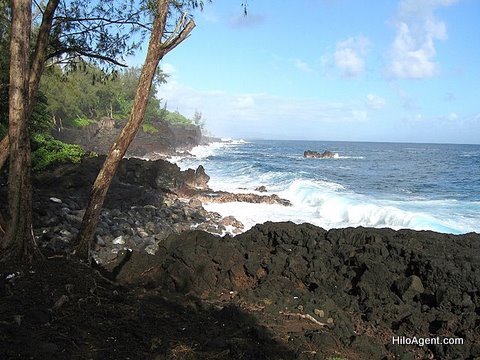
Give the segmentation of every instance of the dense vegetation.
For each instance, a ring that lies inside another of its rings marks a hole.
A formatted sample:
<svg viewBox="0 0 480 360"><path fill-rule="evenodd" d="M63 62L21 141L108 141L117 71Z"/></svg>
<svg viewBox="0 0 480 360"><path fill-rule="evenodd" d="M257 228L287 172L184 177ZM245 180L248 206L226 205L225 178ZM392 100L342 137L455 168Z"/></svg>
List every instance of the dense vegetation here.
<svg viewBox="0 0 480 360"><path fill-rule="evenodd" d="M72 69L63 69L58 66L53 66L47 70L42 79L40 91L47 99L45 109L49 115L51 123L56 126L84 127L96 122L103 117L112 118L121 123L127 120L132 107L136 87L140 74L140 68L133 67L117 72L107 74L98 67L91 64L84 63ZM144 132L156 132L151 124L163 119L173 125L190 125L193 121L177 112L171 112L161 106L161 101L156 96L158 86L166 82L167 75L160 70L158 70L149 97L147 109L144 118ZM193 120L198 123L197 119L202 114L196 113Z"/></svg>
<svg viewBox="0 0 480 360"><path fill-rule="evenodd" d="M136 87L140 74L140 68L134 67L111 73L104 72L100 67L85 62L70 68L63 68L58 65L51 66L46 70L41 83L30 125L31 136L33 169L38 170L56 162L78 162L85 153L77 146L62 143L49 135L52 128L69 127L83 128L98 121L104 117L113 118L120 125L127 121L132 107ZM142 129L145 133L156 134L159 130L153 125L157 122L163 120L175 126L181 125L198 124L202 115L197 112L192 120L177 112L172 112L161 106L161 101L156 96L158 86L166 82L167 75L159 70L149 95L149 100ZM2 66L0 73L0 85L2 89L0 102L2 115L0 122L0 137L6 132L6 126L8 115L8 86L8 67ZM6 56L0 54L0 62L7 62Z"/></svg>
<svg viewBox="0 0 480 360"><path fill-rule="evenodd" d="M130 113L135 93L136 85L140 75L140 68L128 68L122 71L107 74L98 67L91 64L82 63L73 68L63 69L59 66L53 66L46 71L42 79L40 90L47 98L47 110L51 117L51 121L57 126L67 126L84 127L103 117L109 117L121 122L127 119ZM148 123L155 119L164 117L160 105L160 100L156 98L157 87L166 81L166 75L159 70L149 95L149 101L144 120Z"/></svg>
<svg viewBox="0 0 480 360"><path fill-rule="evenodd" d="M81 148L54 139L50 134L52 128L67 127L83 128L105 117L113 118L120 125L126 122L130 114L141 69L136 67L126 68L122 70L110 71L94 63L89 63L79 58L68 65L48 64L43 75L29 124L32 152L33 169L37 170L56 162L77 161L85 154ZM8 1L0 0L0 140L7 133L8 125L9 44L10 9ZM142 128L145 133L156 134L159 130L153 125L161 119L175 126L192 124L192 120L177 112L170 112L161 104L161 100L156 97L158 87L166 81L167 75L158 69L150 94ZM194 121L198 124L198 114L194 114Z"/></svg>

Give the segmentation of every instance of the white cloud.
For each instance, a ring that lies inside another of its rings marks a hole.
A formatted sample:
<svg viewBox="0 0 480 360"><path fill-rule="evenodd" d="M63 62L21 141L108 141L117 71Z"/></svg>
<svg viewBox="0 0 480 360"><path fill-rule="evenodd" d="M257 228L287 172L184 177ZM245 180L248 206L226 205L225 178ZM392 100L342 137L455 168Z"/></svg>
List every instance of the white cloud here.
<svg viewBox="0 0 480 360"><path fill-rule="evenodd" d="M297 69L303 72L309 73L313 71L312 70L310 66L305 62L302 60L298 58L296 58L292 60L294 64Z"/></svg>
<svg viewBox="0 0 480 360"><path fill-rule="evenodd" d="M447 31L446 24L434 16L435 10L441 7L447 7L457 2L457 0L402 0L400 3L395 24L396 30L396 34L390 50L390 63L388 69L388 75L396 78L419 79L431 77L438 73L438 64L435 60L436 55L435 40L447 40Z"/></svg>
<svg viewBox="0 0 480 360"><path fill-rule="evenodd" d="M160 67L164 73L168 74L168 75L172 76L176 73L176 69L172 64L168 63L163 63L163 61L160 65Z"/></svg>
<svg viewBox="0 0 480 360"><path fill-rule="evenodd" d="M250 95L241 95L243 96L239 96L233 100L232 104L235 109L240 110L251 109L255 107L255 101L254 96Z"/></svg>
<svg viewBox="0 0 480 360"><path fill-rule="evenodd" d="M351 109L352 118L357 121L364 121L366 120L368 116L368 112L364 110L353 109L352 111Z"/></svg>
<svg viewBox="0 0 480 360"><path fill-rule="evenodd" d="M398 8L398 12L399 16L403 17L420 16L426 16L431 15L433 11L437 8L442 7L447 7L453 5L461 0L401 0Z"/></svg>
<svg viewBox="0 0 480 360"><path fill-rule="evenodd" d="M447 119L450 120L454 120L458 119L458 115L454 112L452 112L448 114Z"/></svg>
<svg viewBox="0 0 480 360"><path fill-rule="evenodd" d="M350 132L356 133L362 129L368 117L366 109L361 102L350 101L342 102L326 102L320 99L305 99L281 97L262 93L230 93L219 91L200 91L181 84L174 79L159 88L158 96L166 101L169 110L176 110L190 117L196 110L201 111L206 122L206 128L217 136L232 137L246 137L283 138L307 138L338 139L340 135L346 135L345 131L339 132L339 128L346 124Z"/></svg>
<svg viewBox="0 0 480 360"><path fill-rule="evenodd" d="M438 120L442 121L446 121L451 122L458 120L459 118L458 114L454 112L450 112L449 114L443 115L438 117Z"/></svg>
<svg viewBox="0 0 480 360"><path fill-rule="evenodd" d="M379 110L385 107L386 103L386 100L383 98L377 95L373 94L368 94L367 96L366 105L371 109L375 110Z"/></svg>
<svg viewBox="0 0 480 360"><path fill-rule="evenodd" d="M340 70L345 77L357 77L365 71L365 58L370 46L370 41L365 36L359 35L361 36L352 37L344 41L337 43L334 58L335 64Z"/></svg>
<svg viewBox="0 0 480 360"><path fill-rule="evenodd" d="M405 114L402 118L402 120L404 123L413 124L417 124L424 121L424 116L420 113L414 113L406 115Z"/></svg>

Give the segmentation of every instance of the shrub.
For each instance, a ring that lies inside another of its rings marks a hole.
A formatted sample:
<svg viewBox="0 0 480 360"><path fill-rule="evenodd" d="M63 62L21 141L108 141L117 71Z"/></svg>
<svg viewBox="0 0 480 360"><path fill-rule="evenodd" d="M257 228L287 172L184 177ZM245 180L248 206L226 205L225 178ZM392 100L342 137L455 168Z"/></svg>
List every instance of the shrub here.
<svg viewBox="0 0 480 360"><path fill-rule="evenodd" d="M79 117L76 118L71 120L66 121L68 125L73 127L82 128L86 127L91 124L95 123L95 121L90 119Z"/></svg>
<svg viewBox="0 0 480 360"><path fill-rule="evenodd" d="M67 144L55 139L51 135L37 134L33 136L32 143L32 160L33 170L40 170L45 168L52 164L59 163L65 163L69 162L74 163L79 163L85 154L85 152L80 146L72 144Z"/></svg>
<svg viewBox="0 0 480 360"><path fill-rule="evenodd" d="M177 111L173 112L168 112L166 116L166 121L173 125L188 125L192 124L191 120L182 115Z"/></svg>
<svg viewBox="0 0 480 360"><path fill-rule="evenodd" d="M144 123L142 126L144 132L150 134L154 134L158 133L159 130L153 126L154 125L148 123Z"/></svg>

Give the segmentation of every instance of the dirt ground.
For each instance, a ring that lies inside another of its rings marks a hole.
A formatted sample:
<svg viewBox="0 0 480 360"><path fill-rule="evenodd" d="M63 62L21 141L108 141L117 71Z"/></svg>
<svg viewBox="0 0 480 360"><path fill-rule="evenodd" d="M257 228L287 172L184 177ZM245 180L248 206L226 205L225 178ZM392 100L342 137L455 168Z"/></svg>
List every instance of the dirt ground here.
<svg viewBox="0 0 480 360"><path fill-rule="evenodd" d="M279 323L265 317L256 317L257 308L246 309L227 301L219 302L205 302L193 297L140 287L127 287L116 284L104 278L95 270L81 263L61 257L54 257L28 268L14 264L2 264L0 268L1 277L0 292L0 359L292 359L301 356L288 341L288 332L319 329L316 325L305 319L290 317ZM302 357L313 359L316 352L305 349ZM275 335L270 329L276 329Z"/></svg>

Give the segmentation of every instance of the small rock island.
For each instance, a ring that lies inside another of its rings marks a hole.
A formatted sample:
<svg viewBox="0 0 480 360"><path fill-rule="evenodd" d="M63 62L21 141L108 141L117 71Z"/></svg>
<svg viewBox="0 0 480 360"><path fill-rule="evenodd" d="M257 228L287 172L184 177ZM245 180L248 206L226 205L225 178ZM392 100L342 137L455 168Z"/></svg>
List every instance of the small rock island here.
<svg viewBox="0 0 480 360"><path fill-rule="evenodd" d="M336 158L334 157L338 155L336 153L326 150L322 153L316 152L318 151L307 150L305 151L304 152L304 157L307 158Z"/></svg>

